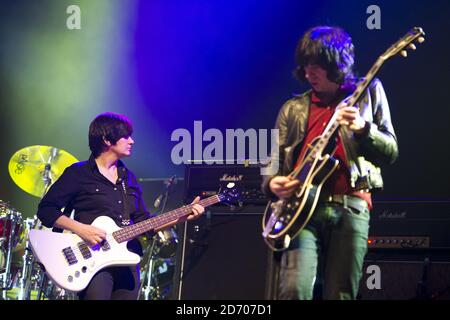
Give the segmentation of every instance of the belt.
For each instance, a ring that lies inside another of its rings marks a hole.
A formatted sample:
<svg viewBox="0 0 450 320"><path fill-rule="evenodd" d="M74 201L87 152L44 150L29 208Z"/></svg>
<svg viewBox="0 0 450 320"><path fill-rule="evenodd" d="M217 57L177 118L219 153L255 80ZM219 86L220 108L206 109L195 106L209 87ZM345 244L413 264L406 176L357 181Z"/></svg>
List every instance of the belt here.
<svg viewBox="0 0 450 320"><path fill-rule="evenodd" d="M364 210L364 209L368 209L368 203L364 200L356 196L348 195L336 194L334 195L324 195L320 197L321 201L326 202L342 204L344 208L348 207L356 210L360 212Z"/></svg>

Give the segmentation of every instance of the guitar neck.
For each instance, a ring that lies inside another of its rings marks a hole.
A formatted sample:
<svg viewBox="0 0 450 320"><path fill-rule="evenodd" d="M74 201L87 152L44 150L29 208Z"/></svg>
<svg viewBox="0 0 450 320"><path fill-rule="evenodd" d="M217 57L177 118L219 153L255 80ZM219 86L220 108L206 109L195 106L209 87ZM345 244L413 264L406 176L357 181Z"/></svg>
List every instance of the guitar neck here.
<svg viewBox="0 0 450 320"><path fill-rule="evenodd" d="M305 160L307 162L312 162L318 153L320 155L328 144L330 139L339 127L340 126L337 120L337 109L338 111L344 102L345 102L347 106L354 106L358 101L363 93L367 88L384 62L382 58L378 58L375 64L371 68L364 78L358 84L352 95L345 99L336 107L336 111L333 115L327 126L325 128L321 136L319 141L315 144L313 148Z"/></svg>
<svg viewBox="0 0 450 320"><path fill-rule="evenodd" d="M367 88L385 61L398 53L404 52L403 56L406 57L406 49L407 47L415 49L413 42L416 40L420 43L424 41L423 35L425 34L422 29L423 28L415 27L407 33L408 34L394 44L379 57L361 82L360 81L352 95L345 99L337 106L336 111L340 108L344 102L349 106L354 106L358 101L363 93ZM313 161L317 154L321 154L331 138L338 128L340 126L336 120L337 114L335 111L330 121L324 130L319 140L309 154L305 161Z"/></svg>
<svg viewBox="0 0 450 320"><path fill-rule="evenodd" d="M156 230L169 224L174 222L181 218L188 216L192 211L192 204L175 209L164 214L154 217L133 225L125 227L112 233L115 240L120 243L126 241L128 241L144 233L152 230ZM207 207L222 201L220 195L216 195L203 199L198 203L204 207Z"/></svg>
<svg viewBox="0 0 450 320"><path fill-rule="evenodd" d="M354 106L358 101L373 79L378 72L384 62L381 58L378 58L374 65L371 68L362 81L359 82L355 90L351 96L350 96L346 102L348 106Z"/></svg>

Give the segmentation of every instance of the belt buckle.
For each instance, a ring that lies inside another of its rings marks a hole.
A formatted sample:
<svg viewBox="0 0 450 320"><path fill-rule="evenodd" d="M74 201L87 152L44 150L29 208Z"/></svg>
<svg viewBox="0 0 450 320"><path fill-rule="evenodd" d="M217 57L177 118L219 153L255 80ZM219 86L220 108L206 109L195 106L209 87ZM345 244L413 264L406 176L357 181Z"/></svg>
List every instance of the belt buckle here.
<svg viewBox="0 0 450 320"><path fill-rule="evenodd" d="M348 200L347 196L345 195L339 194L335 194L330 196L329 197L329 202L332 202L341 204L344 208L347 208Z"/></svg>
<svg viewBox="0 0 450 320"><path fill-rule="evenodd" d="M348 199L347 195L342 195L342 203L344 208L348 208L347 203L349 202L347 201Z"/></svg>

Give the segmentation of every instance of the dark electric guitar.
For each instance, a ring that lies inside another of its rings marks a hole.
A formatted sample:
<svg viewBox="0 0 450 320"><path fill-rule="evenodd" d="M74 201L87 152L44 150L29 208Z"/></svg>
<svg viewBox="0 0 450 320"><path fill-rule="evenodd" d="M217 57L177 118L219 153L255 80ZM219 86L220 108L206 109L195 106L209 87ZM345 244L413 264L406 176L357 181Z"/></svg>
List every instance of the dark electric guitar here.
<svg viewBox="0 0 450 320"><path fill-rule="evenodd" d="M406 58L408 48L415 50L414 41L420 43L424 41L424 33L421 28L417 27L411 30L381 55L361 82L359 82L353 94L339 103L334 114L321 135L315 138L311 143L308 150L298 166L287 176L300 180L300 185L291 198L268 203L262 220L263 238L271 249L275 251L281 251L287 249L292 239L307 225L313 214L318 201L322 186L338 167L339 161L333 158L326 150L340 125L336 120L338 111L344 103L348 106L354 106L369 85L384 62L399 53Z"/></svg>

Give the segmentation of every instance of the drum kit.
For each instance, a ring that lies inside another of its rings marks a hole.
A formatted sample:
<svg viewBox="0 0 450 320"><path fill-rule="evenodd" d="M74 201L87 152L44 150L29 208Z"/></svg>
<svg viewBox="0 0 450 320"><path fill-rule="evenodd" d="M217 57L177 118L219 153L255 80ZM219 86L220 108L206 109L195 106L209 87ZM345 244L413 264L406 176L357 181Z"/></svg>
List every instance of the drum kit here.
<svg viewBox="0 0 450 320"><path fill-rule="evenodd" d="M43 270L35 260L28 241L28 234L31 229L43 229L37 218L26 218L8 203L0 200L0 299L7 300L29 300L66 298L71 296L52 284L50 280L46 278ZM9 174L14 182L24 191L39 198L43 197L51 185L56 181L66 168L78 160L72 155L66 151L49 146L35 145L18 150L11 158L8 165Z"/></svg>
<svg viewBox="0 0 450 320"><path fill-rule="evenodd" d="M141 286L139 292L139 299L144 300L164 300L169 299L173 288L173 281L175 269L175 257L178 241L177 235L173 228L159 231L157 235L149 240L146 236L140 238L144 249L143 251L144 255L141 261L140 269L141 273Z"/></svg>
<svg viewBox="0 0 450 320"><path fill-rule="evenodd" d="M36 217L26 218L6 201L0 200L0 300L67 300L76 299L76 295L60 288L53 284L51 280L46 277L42 266L34 258L28 239L29 230L45 228ZM9 161L8 170L13 181L24 191L38 198L42 198L51 186L61 175L67 167L78 161L74 156L64 150L49 146L36 145L21 149L14 154ZM141 263L141 287L139 299L165 299L171 283L174 267L174 258L178 241L174 228L161 231L152 239L143 238L141 242L144 248L144 256Z"/></svg>

